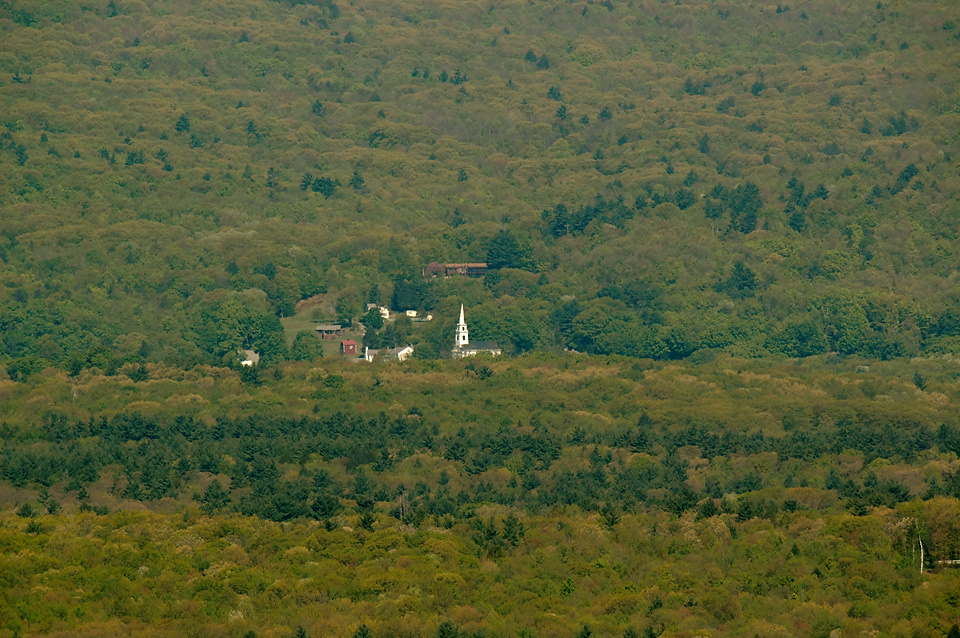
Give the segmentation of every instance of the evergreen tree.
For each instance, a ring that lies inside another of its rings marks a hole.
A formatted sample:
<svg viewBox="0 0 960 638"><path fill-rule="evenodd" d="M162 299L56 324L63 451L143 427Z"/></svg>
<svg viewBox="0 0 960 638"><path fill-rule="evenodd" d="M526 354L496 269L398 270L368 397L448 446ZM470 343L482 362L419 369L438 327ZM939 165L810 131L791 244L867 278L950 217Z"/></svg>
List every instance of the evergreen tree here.
<svg viewBox="0 0 960 638"><path fill-rule="evenodd" d="M488 268L492 269L509 268L520 268L523 264L523 256L518 242L515 236L510 232L506 230L500 230L491 240L487 252L487 258Z"/></svg>
<svg viewBox="0 0 960 638"><path fill-rule="evenodd" d="M219 479L214 479L202 494L196 498L201 504L201 511L209 515L217 512L229 504L230 500L229 492L226 491Z"/></svg>
<svg viewBox="0 0 960 638"><path fill-rule="evenodd" d="M461 633L456 625L448 620L441 622L433 638L460 638Z"/></svg>
<svg viewBox="0 0 960 638"><path fill-rule="evenodd" d="M742 298L752 296L755 290L757 285L755 273L745 264L741 261L737 261L733 266L729 277L721 283L718 289L727 292L731 297L738 298Z"/></svg>
<svg viewBox="0 0 960 638"><path fill-rule="evenodd" d="M336 189L339 185L339 182L326 177L317 177L311 185L313 192L318 192L326 198L332 197L335 193Z"/></svg>
<svg viewBox="0 0 960 638"><path fill-rule="evenodd" d="M806 228L806 218L804 212L797 208L793 208L789 215L788 222L789 227L798 233L802 233Z"/></svg>

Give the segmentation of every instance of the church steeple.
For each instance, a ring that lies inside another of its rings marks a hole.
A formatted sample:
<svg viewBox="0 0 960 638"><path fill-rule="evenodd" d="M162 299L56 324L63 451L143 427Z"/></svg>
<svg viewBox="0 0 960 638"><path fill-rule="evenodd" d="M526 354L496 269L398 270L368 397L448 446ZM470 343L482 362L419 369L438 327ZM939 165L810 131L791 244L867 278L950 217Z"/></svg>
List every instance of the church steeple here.
<svg viewBox="0 0 960 638"><path fill-rule="evenodd" d="M468 329L465 320L463 303L461 305L459 321L455 333L455 348L459 348L468 346L469 342Z"/></svg>

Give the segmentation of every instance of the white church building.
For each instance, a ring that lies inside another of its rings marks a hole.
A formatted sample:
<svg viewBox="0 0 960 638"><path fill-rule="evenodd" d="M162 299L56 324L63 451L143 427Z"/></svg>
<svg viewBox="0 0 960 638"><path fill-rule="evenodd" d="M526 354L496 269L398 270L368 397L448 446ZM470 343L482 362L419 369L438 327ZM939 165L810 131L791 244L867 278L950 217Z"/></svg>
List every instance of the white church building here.
<svg viewBox="0 0 960 638"><path fill-rule="evenodd" d="M476 355L482 353L487 353L495 356L502 354L502 350L495 341L470 341L468 329L465 320L463 303L461 305L459 321L455 330L455 344L451 352L451 357L458 359Z"/></svg>

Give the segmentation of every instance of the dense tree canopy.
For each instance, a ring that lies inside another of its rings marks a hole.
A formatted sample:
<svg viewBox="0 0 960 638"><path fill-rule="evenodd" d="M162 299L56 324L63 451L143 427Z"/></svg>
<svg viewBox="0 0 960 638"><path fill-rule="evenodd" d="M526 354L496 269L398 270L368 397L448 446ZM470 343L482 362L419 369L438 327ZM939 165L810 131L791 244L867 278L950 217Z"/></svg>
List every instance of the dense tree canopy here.
<svg viewBox="0 0 960 638"><path fill-rule="evenodd" d="M444 618L458 631L505 634L535 631L573 637L586 625L598 636L621 636L632 630L679 636L694 632L739 636L764 626L770 635L816 636L823 631L944 634L954 622L957 572L938 563L960 553L960 424L953 406L960 396L956 363L945 360L875 363L868 369L840 361L771 364L719 355L710 363L658 364L648 360L570 355L363 366L325 359L264 369L259 381L227 367L188 371L158 364L127 365L121 375L43 373L7 391L0 451L0 538L7 549L0 557L0 608L4 633L103 632L106 625L145 635L161 626L182 634L189 626L215 632L236 609L230 627L268 633L295 620L311 635L351 636L362 622L374 637L395 635L402 622L412 623L407 634L430 637ZM925 574L919 572L918 539L924 545Z"/></svg>
<svg viewBox="0 0 960 638"><path fill-rule="evenodd" d="M636 0L566 3L337 0L127 1L0 1L0 638L25 635L438 636L937 636L958 634L958 571L944 562L960 558L959 296L955 284L960 252L958 21L953 0L809 0L797 5ZM348 362L314 327L331 322L368 348L415 345L415 361ZM467 306L472 340L497 340L506 357L446 361L460 304ZM485 277L447 276L443 264L487 262ZM243 349L261 354L259 366L240 366ZM391 306L386 322L365 304Z"/></svg>
<svg viewBox="0 0 960 638"><path fill-rule="evenodd" d="M816 351L769 338L803 324L823 334L827 350L882 358L951 352L955 345L940 318L958 312L949 277L957 267L956 92L943 51L953 51L958 31L950 2L837 5L818 0L801 7L626 2L541 8L515 1L490 9L441 3L427 10L410 3L244 2L230 9L178 2L85 6L69 1L0 6L0 105L0 189L5 227L0 243L0 355L17 378L50 364L72 371L93 367L110 371L132 361L214 362L254 333L224 326L221 336L209 333L210 309L232 292L266 298L256 309L290 319L299 303L321 293L361 303L373 285L398 309L438 309L496 301L499 309L530 302L554 314L570 296L587 305L641 280L658 293L655 303L627 301L629 318L607 303L600 324L638 326L602 338L605 351L673 358L716 348L762 356ZM489 261L494 270L521 269L533 277L493 276L483 285L455 286L421 277L427 263ZM518 338L516 349L582 347L581 340L546 324L532 327L538 338ZM719 307L725 315L704 339L692 328ZM836 308L863 309L859 327L841 324ZM322 318L348 322L363 313L354 303ZM650 350L643 332L672 345Z"/></svg>

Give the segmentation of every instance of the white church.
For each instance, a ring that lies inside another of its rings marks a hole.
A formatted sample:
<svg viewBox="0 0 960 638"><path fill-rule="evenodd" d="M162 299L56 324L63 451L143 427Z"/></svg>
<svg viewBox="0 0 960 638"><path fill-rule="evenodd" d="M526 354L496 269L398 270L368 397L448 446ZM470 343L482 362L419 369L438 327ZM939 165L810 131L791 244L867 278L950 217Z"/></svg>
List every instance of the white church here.
<svg viewBox="0 0 960 638"><path fill-rule="evenodd" d="M480 341L470 342L468 330L465 320L463 303L461 305L460 316L455 331L455 343L454 347L451 351L451 357L458 359L476 355L482 353L487 353L496 356L502 354L502 350L495 341Z"/></svg>

